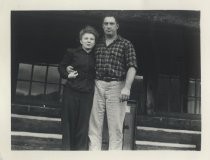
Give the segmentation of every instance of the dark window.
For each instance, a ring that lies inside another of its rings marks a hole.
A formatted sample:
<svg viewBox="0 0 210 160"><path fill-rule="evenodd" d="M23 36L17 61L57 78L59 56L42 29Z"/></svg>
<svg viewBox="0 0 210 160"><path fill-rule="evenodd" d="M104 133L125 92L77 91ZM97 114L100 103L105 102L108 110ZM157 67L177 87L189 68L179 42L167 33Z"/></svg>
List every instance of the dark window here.
<svg viewBox="0 0 210 160"><path fill-rule="evenodd" d="M201 88L200 79L191 79L188 81L188 85L187 92L188 90L187 99L187 107L186 105L187 110L185 112L184 109L182 107L182 102L180 98L180 78L177 76L160 75L159 77L158 88L158 97L157 101L158 103L158 107L157 111L160 112L176 112L180 113L184 112L192 114L200 114L201 112Z"/></svg>
<svg viewBox="0 0 210 160"><path fill-rule="evenodd" d="M44 93L44 83L34 82L32 82L31 89L31 95L34 96L43 95Z"/></svg>
<svg viewBox="0 0 210 160"><path fill-rule="evenodd" d="M57 67L50 66L48 69L48 74L47 81L50 82L59 83L60 77L59 73L58 72Z"/></svg>
<svg viewBox="0 0 210 160"><path fill-rule="evenodd" d="M46 72L47 67L46 66L42 66L34 65L33 70L33 81L38 81L45 82Z"/></svg>
<svg viewBox="0 0 210 160"><path fill-rule="evenodd" d="M188 113L196 114L200 114L201 112L201 87L200 80L198 79L191 79L189 80L188 93L188 102L187 107Z"/></svg>
<svg viewBox="0 0 210 160"><path fill-rule="evenodd" d="M58 70L58 65L54 64L30 64L20 63L19 66L18 73L18 77L16 89L16 93L15 102L18 103L40 105L51 105L56 106L60 104L63 90L63 85L65 82L65 80L61 79Z"/></svg>
<svg viewBox="0 0 210 160"><path fill-rule="evenodd" d="M17 82L16 95L20 95L21 97L21 95L25 96L29 95L29 93L30 83L26 81L19 81Z"/></svg>
<svg viewBox="0 0 210 160"><path fill-rule="evenodd" d="M30 64L19 64L18 79L21 80L19 79L26 80L30 80L31 78L32 71L31 73L32 69L32 65Z"/></svg>

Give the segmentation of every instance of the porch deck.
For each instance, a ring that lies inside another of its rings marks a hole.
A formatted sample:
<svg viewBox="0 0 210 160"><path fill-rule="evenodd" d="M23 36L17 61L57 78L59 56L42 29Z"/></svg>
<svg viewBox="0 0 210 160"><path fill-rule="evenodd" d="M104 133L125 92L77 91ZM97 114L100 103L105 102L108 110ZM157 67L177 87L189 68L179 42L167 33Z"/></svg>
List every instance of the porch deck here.
<svg viewBox="0 0 210 160"><path fill-rule="evenodd" d="M126 124L124 128L124 142L123 149L126 150L200 150L201 136L201 124L200 115L179 115L173 114L173 116L168 114L164 115L157 115L159 114L147 116L145 115L140 115L136 117L136 121L133 128L131 128L131 124ZM61 132L61 128L60 109L58 108L42 107L38 106L22 105L12 104L12 126L11 130L12 150L62 150L62 146L61 141L62 137ZM108 146L107 139L107 134L105 134L103 141L103 150L106 150ZM127 116L127 119L131 119L131 117Z"/></svg>

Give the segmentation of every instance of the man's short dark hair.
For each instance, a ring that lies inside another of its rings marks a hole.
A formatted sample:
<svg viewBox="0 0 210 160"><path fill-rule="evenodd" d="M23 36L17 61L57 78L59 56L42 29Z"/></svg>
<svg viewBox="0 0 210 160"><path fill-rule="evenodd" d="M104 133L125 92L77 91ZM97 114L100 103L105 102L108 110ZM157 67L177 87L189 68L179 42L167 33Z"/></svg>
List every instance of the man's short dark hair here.
<svg viewBox="0 0 210 160"><path fill-rule="evenodd" d="M102 23L103 23L105 18L108 17L113 17L115 20L117 24L119 24L119 20L117 16L118 15L112 14L107 14L103 16L103 20Z"/></svg>
<svg viewBox="0 0 210 160"><path fill-rule="evenodd" d="M81 30L79 33L79 37L81 41L83 35L86 33L90 33L94 35L96 40L98 39L99 35L95 28L91 26L87 26L82 29Z"/></svg>

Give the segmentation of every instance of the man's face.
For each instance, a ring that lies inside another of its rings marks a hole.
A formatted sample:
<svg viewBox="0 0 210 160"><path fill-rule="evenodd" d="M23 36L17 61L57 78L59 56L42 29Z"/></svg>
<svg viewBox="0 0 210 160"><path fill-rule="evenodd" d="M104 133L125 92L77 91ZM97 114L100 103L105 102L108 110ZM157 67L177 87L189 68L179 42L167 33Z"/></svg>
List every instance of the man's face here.
<svg viewBox="0 0 210 160"><path fill-rule="evenodd" d="M119 27L119 26L116 21L114 17L105 17L104 21L103 22L103 28L105 35L112 36L116 35L117 34L117 30Z"/></svg>

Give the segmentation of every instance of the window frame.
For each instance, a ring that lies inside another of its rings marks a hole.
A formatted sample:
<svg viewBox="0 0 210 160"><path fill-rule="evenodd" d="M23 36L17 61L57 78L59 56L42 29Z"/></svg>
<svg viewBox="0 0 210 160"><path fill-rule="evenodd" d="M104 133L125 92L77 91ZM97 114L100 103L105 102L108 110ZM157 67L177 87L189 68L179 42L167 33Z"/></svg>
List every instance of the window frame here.
<svg viewBox="0 0 210 160"><path fill-rule="evenodd" d="M34 105L53 106L60 106L60 105L62 101L62 97L63 93L62 93L65 80L62 79L60 75L59 74L59 78L58 82L56 82L48 81L49 69L50 67L54 67L58 68L58 64L54 64L40 63L32 63L34 64L28 63L19 63L18 67L18 71L16 84L19 82L29 82L29 90L27 95L28 97L32 97L32 84L34 83L38 83L42 84L44 89L43 93L44 99L42 104L40 101L29 100L31 99L29 98L25 98L28 100L25 102L20 101L22 100L18 100L16 99L17 95L17 84L14 93L15 91L15 97L14 102L17 103L23 104L28 103L30 103ZM57 91L59 96L61 96L57 98L59 99L57 104L50 104L45 97L47 96L47 86L48 84L53 85L58 85L58 89ZM43 81L39 80L34 80L33 78L34 74L34 70L35 66L46 66L45 76ZM30 77L30 79L26 79L19 77L19 73L20 65L22 64L26 64L31 65L31 69L29 69L31 74Z"/></svg>

